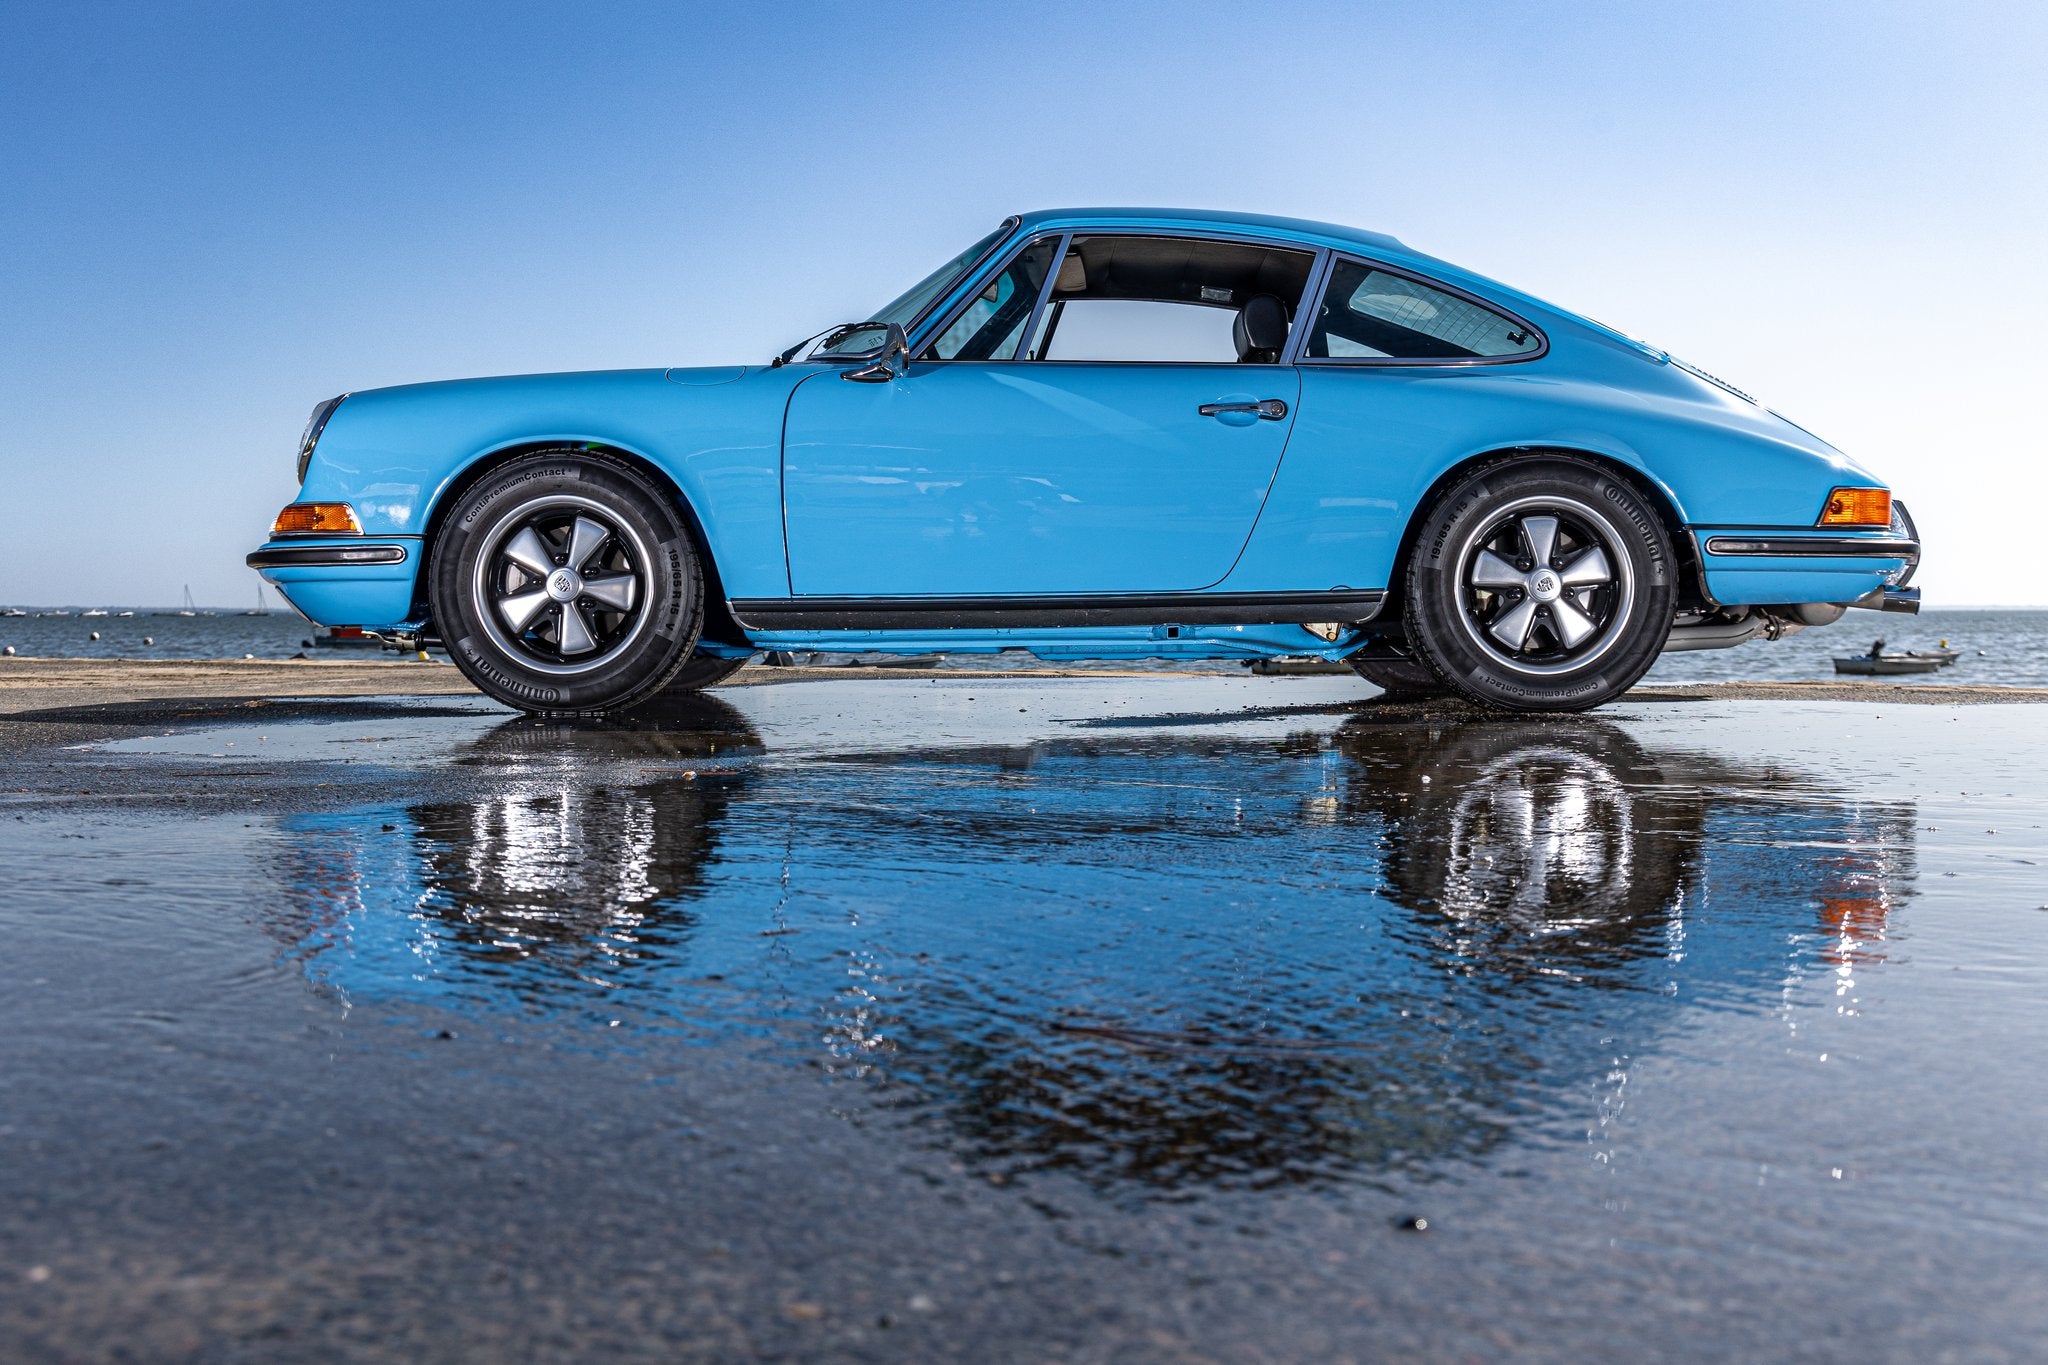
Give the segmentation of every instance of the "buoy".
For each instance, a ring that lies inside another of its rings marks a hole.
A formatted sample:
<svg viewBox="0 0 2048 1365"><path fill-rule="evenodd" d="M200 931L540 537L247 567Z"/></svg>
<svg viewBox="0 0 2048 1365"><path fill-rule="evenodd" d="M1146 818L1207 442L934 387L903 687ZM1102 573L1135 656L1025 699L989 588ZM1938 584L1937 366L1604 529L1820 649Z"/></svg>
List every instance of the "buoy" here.
<svg viewBox="0 0 2048 1365"><path fill-rule="evenodd" d="M425 662L430 662L429 653L424 649L419 649L416 654L416 661Z"/></svg>
<svg viewBox="0 0 2048 1365"><path fill-rule="evenodd" d="M101 638L100 632L94 631L90 633L90 639L93 641L99 641Z"/></svg>
<svg viewBox="0 0 2048 1365"><path fill-rule="evenodd" d="M242 656L244 660L252 660L256 657L252 654L246 653Z"/></svg>
<svg viewBox="0 0 2048 1365"><path fill-rule="evenodd" d="M143 644L147 646L154 644L153 637L146 637L143 638Z"/></svg>
<svg viewBox="0 0 2048 1365"><path fill-rule="evenodd" d="M0 657L15 657L16 651L14 646L4 646L4 650L0 650Z"/></svg>

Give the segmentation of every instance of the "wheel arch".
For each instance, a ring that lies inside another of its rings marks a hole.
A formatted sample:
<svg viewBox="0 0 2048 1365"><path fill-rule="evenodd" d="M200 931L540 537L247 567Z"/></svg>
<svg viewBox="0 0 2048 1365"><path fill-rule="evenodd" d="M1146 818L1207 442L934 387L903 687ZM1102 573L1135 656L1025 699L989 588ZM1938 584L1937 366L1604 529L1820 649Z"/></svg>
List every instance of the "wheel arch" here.
<svg viewBox="0 0 2048 1365"><path fill-rule="evenodd" d="M1669 487L1644 467L1600 450L1552 442L1494 447L1465 456L1442 471L1417 500L1401 535L1387 586L1389 606L1398 614L1401 590L1421 527L1430 509L1458 482L1483 468L1548 458L1589 465L1626 480L1646 497L1664 524L1679 566L1680 607L1712 602L1705 594L1703 567L1680 505Z"/></svg>
<svg viewBox="0 0 2048 1365"><path fill-rule="evenodd" d="M730 613L716 561L698 511L678 483L656 460L626 444L602 440L558 437L519 439L479 453L447 478L433 499L423 531L419 571L414 581L413 619L426 620L431 611L428 594L433 559L446 518L468 490L503 466L525 456L554 451L572 451L622 465L671 498L682 514L684 524L701 561L705 591L703 637L719 643L745 645L745 635Z"/></svg>

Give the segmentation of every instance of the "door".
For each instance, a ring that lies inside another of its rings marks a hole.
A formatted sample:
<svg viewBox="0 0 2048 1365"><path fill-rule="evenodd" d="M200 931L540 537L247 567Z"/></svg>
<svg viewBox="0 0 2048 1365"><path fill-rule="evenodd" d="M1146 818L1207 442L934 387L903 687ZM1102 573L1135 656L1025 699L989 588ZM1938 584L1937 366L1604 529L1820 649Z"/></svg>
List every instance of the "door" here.
<svg viewBox="0 0 2048 1365"><path fill-rule="evenodd" d="M1198 590L1226 577L1251 532L1284 449L1299 391L1298 375L1289 367L1138 365L1054 365L1024 363L911 365L908 375L885 384L843 382L834 371L808 378L793 394L785 429L785 506L792 590L796 595L882 596L1125 593ZM1278 421L1238 412L1201 415L1203 405L1276 400L1287 409Z"/></svg>
<svg viewBox="0 0 2048 1365"><path fill-rule="evenodd" d="M797 596L857 597L1051 595L1186 592L1207 588L1226 578L1253 529L1284 452L1300 394L1299 374L1279 360L1312 255L1232 242L1116 234L1035 241L1016 252L899 376L886 382L848 382L834 369L809 377L792 394L784 431L784 511L792 591Z"/></svg>

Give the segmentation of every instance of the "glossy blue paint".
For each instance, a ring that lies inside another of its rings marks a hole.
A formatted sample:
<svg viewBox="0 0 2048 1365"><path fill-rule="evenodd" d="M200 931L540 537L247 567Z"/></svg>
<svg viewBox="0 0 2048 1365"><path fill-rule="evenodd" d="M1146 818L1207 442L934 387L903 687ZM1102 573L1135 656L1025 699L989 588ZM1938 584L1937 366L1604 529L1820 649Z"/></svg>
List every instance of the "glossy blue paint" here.
<svg viewBox="0 0 2048 1365"><path fill-rule="evenodd" d="M1284 366L950 363L913 365L906 376L885 384L845 383L829 372L806 380L791 399L785 429L785 491L791 580L796 595L1020 594L1199 590L1228 576L1255 523L1287 441L1300 391L1296 370ZM1247 414L1201 417L1200 404L1270 399L1286 402L1290 416L1269 422Z"/></svg>
<svg viewBox="0 0 2048 1365"><path fill-rule="evenodd" d="M691 371L653 369L477 379L412 385L352 394L328 421L300 496L303 501L350 501L369 536L422 533L449 491L471 472L507 451L545 446L601 445L637 456L668 476L700 518L715 561L733 595L780 596L788 591L780 519L780 426L788 394L804 371L762 367Z"/></svg>
<svg viewBox="0 0 2048 1365"><path fill-rule="evenodd" d="M425 552L387 570L266 570L317 621L375 626L416 618L435 516L466 481L511 452L584 444L620 452L669 478L695 518L728 597L939 596L1153 591L1288 592L1390 587L1402 536L1435 487L1469 461L1540 448L1610 461L1656 494L1679 526L1811 528L1831 487L1879 481L1824 441L1610 329L1375 233L1297 220L1187 210L1079 209L1025 214L1010 241L1064 229L1212 234L1363 258L1466 292L1535 326L1549 345L1537 358L1490 364L1304 362L1291 367L991 362L919 363L888 384L841 383L842 362L602 372L429 383L353 394L333 415L311 461L301 499L353 503L369 536L427 536ZM1902 569L1902 560L1798 560L1706 565L1711 594L1729 603L1850 601ZM892 634L890 648L1024 648L1129 656L1156 643L1148 628ZM1177 650L1307 652L1292 625L1265 636L1195 633L1172 642ZM954 286L910 336L914 354L951 310L1002 268L1007 246ZM1203 419L1199 402L1270 396L1289 402L1286 422ZM762 647L879 649L875 639L843 633L755 635Z"/></svg>
<svg viewBox="0 0 2048 1365"><path fill-rule="evenodd" d="M403 543L409 548L408 559L403 563L319 567L295 566L267 569L262 574L300 614L321 625L389 626L407 620L413 596L420 542L416 539L385 537L383 543ZM353 543L336 540L296 540L270 543L265 549Z"/></svg>

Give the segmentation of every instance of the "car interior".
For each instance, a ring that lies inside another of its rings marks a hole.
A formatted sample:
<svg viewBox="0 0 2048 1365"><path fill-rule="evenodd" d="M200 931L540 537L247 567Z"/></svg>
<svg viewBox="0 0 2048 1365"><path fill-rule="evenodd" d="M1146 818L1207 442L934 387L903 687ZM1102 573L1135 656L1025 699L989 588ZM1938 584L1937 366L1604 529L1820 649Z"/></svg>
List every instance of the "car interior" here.
<svg viewBox="0 0 2048 1365"><path fill-rule="evenodd" d="M1100 235L1074 238L1058 266L1049 292L1042 290L1054 241L1035 242L1017 255L923 353L926 359L1274 364L1280 357L1315 259L1309 252L1189 237ZM1048 293L1028 346L1019 344L1042 292Z"/></svg>

